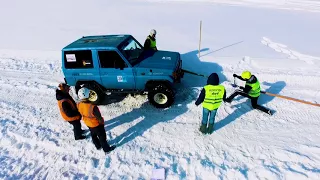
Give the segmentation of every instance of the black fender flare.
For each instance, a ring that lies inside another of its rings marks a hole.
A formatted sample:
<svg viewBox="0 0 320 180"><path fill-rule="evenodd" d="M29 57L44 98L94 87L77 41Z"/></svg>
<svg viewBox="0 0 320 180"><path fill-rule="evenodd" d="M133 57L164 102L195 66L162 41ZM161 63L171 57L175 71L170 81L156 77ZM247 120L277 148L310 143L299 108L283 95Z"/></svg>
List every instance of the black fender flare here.
<svg viewBox="0 0 320 180"><path fill-rule="evenodd" d="M173 89L173 83L167 80L150 80L146 83L145 88L145 90L148 91L157 84L163 84L167 87Z"/></svg>
<svg viewBox="0 0 320 180"><path fill-rule="evenodd" d="M93 85L95 88L99 89L102 93L103 92L105 91L103 87L104 86L101 86L98 82L94 81L82 80L78 80L75 86L76 95L77 94L78 94L79 89L80 89L82 84L88 84Z"/></svg>

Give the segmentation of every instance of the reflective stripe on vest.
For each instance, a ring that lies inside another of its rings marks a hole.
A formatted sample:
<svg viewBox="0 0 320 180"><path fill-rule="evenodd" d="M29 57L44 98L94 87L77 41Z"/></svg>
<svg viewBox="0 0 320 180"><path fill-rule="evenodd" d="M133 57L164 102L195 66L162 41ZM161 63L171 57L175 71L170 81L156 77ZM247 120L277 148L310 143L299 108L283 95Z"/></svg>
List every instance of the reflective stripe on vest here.
<svg viewBox="0 0 320 180"><path fill-rule="evenodd" d="M245 84L249 86L251 87L253 88L249 91L249 94L248 92L249 96L253 97L257 97L260 96L260 84L258 80L257 81L256 83L247 83Z"/></svg>
<svg viewBox="0 0 320 180"><path fill-rule="evenodd" d="M78 109L83 118L83 120L86 125L91 128L96 127L100 124L99 123L98 121L93 114L93 111L94 105L90 104L92 103L87 103L81 102L79 103L78 104Z"/></svg>
<svg viewBox="0 0 320 180"><path fill-rule="evenodd" d="M152 49L156 49L156 41L151 38L150 37L149 35L148 38L150 41L150 48Z"/></svg>
<svg viewBox="0 0 320 180"><path fill-rule="evenodd" d="M203 104L202 102L203 107L211 111L215 109L218 109L222 102L225 90L224 86L220 85L206 85L205 87L204 85L205 93L205 98Z"/></svg>
<svg viewBox="0 0 320 180"><path fill-rule="evenodd" d="M61 99L63 100L58 100L58 105L61 115L62 116L64 120L68 121L72 121L81 119L81 118L78 114L78 116L71 117L67 116L67 115L64 111L62 105L63 102L65 102L69 103L72 109L73 110L77 110L75 105L71 100L67 99Z"/></svg>

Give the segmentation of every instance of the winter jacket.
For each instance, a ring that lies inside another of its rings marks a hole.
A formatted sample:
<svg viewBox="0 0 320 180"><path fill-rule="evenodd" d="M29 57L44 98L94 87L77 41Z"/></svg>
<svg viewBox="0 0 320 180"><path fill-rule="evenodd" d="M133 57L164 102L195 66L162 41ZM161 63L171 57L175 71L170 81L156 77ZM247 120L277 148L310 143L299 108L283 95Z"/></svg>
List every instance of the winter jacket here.
<svg viewBox="0 0 320 180"><path fill-rule="evenodd" d="M253 75L252 75L250 79L246 80L241 77L242 76L237 76L237 78L243 81L246 81L248 83L253 84L257 82L258 81L256 77ZM252 88L251 86L247 85L246 84L244 88L242 87L240 87L243 91L244 92L248 94L249 92Z"/></svg>
<svg viewBox="0 0 320 180"><path fill-rule="evenodd" d="M104 124L104 120L100 113L99 108L95 105L94 105L89 102L79 102L77 106L78 106L79 111L83 117L83 120L86 125L90 128L93 128Z"/></svg>
<svg viewBox="0 0 320 180"><path fill-rule="evenodd" d="M76 120L81 119L81 116L76 107L77 107L75 102L71 96L67 93L65 93L62 91L58 89L56 91L56 99L59 103L59 104L60 111L62 115L65 119L66 120L70 121L71 120ZM63 103L60 104L60 102L61 102Z"/></svg>
<svg viewBox="0 0 320 180"><path fill-rule="evenodd" d="M207 85L219 85L219 78L217 73L213 73L208 77L207 81ZM200 93L198 98L195 103L196 106L197 104L197 106L203 102L205 98L205 91L204 87L201 91L201 93ZM223 97L223 101L227 100L226 99L226 92L225 90Z"/></svg>
<svg viewBox="0 0 320 180"><path fill-rule="evenodd" d="M153 47L151 47L151 40L155 42L156 42L156 39L152 37L149 35L146 39L144 45L144 50L157 50L157 49L156 45L153 49Z"/></svg>

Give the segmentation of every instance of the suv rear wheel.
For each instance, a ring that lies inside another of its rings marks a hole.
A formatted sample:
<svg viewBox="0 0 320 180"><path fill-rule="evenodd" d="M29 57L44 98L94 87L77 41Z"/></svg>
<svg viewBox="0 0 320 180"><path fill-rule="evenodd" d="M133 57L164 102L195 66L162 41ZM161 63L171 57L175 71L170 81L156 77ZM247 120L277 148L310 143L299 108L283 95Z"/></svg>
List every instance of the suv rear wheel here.
<svg viewBox="0 0 320 180"><path fill-rule="evenodd" d="M85 87L89 89L90 90L90 94L88 100L94 104L98 105L103 99L104 97L104 93L97 87L95 86L97 85L91 84L84 84L83 87Z"/></svg>
<svg viewBox="0 0 320 180"><path fill-rule="evenodd" d="M166 108L172 105L174 101L174 94L171 88L163 84L157 84L159 85L154 85L148 92L148 98L150 103L154 106L158 108Z"/></svg>

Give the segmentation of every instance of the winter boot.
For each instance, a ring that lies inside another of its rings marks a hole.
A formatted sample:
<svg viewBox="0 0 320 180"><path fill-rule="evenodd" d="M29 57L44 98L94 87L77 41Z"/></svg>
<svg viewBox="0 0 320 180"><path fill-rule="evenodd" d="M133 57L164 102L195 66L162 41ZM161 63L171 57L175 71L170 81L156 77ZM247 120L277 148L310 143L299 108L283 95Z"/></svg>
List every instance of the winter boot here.
<svg viewBox="0 0 320 180"><path fill-rule="evenodd" d="M207 130L206 124L202 124L200 127L199 131L200 129L200 133L201 131L204 135L206 132L206 128Z"/></svg>
<svg viewBox="0 0 320 180"><path fill-rule="evenodd" d="M86 136L82 136L84 135L77 137L75 137L75 140L81 140L86 139Z"/></svg>
<svg viewBox="0 0 320 180"><path fill-rule="evenodd" d="M97 150L101 150L102 148L101 144L100 146L97 145L95 146Z"/></svg>
<svg viewBox="0 0 320 180"><path fill-rule="evenodd" d="M116 146L110 146L110 149L109 147L108 151L105 152L105 154L108 154L116 148Z"/></svg>
<svg viewBox="0 0 320 180"><path fill-rule="evenodd" d="M212 134L214 129L214 124L209 124L209 126L207 130L208 135L209 134Z"/></svg>
<svg viewBox="0 0 320 180"><path fill-rule="evenodd" d="M272 110L268 110L267 113L267 115L268 113L271 117L273 114Z"/></svg>

